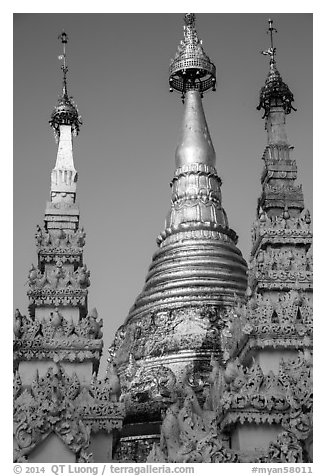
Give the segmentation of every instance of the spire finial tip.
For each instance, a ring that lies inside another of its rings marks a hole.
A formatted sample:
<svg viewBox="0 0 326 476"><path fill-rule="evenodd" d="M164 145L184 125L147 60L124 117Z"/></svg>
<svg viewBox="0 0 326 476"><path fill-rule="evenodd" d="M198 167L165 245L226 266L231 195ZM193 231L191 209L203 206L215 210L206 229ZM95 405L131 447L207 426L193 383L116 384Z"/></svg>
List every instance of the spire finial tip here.
<svg viewBox="0 0 326 476"><path fill-rule="evenodd" d="M261 53L270 57L270 64L269 73L264 86L261 90L260 95L260 102L257 108L259 110L264 107L265 112L263 118L264 118L269 114L271 103L277 101L282 104L286 114L289 114L293 108L292 103L294 100L293 95L288 86L283 81L277 69L275 57L276 51L273 41L273 33L278 31L273 26L273 19L268 19L269 27L266 33L270 35L270 46L267 50L261 51Z"/></svg>
<svg viewBox="0 0 326 476"><path fill-rule="evenodd" d="M194 25L195 21L196 18L194 13L187 13L184 18L186 26L187 25Z"/></svg>
<svg viewBox="0 0 326 476"><path fill-rule="evenodd" d="M77 107L72 100L72 97L68 96L67 83L67 76L68 68L66 62L66 45L68 42L68 36L64 30L58 37L58 40L60 40L63 46L63 53L57 57L62 62L61 69L63 73L62 94L60 95L58 105L54 109L52 113L50 123L54 131L56 139L58 139L60 132L60 125L69 124L72 126L74 135L78 134L80 125L82 124Z"/></svg>
<svg viewBox="0 0 326 476"><path fill-rule="evenodd" d="M197 90L202 93L215 87L215 79L216 71L214 65L204 51L200 40L199 40L195 26L195 13L187 13L184 17L184 38L180 43L176 55L169 68L170 76L169 78L170 88L174 89L181 92L183 97L188 90Z"/></svg>

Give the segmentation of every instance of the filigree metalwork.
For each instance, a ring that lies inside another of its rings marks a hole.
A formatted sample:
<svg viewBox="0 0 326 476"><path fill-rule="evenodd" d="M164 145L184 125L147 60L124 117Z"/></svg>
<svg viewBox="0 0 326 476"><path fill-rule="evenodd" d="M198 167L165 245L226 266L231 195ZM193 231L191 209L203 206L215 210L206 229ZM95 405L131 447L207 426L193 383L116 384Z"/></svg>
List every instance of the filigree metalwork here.
<svg viewBox="0 0 326 476"><path fill-rule="evenodd" d="M286 114L290 114L291 110L297 111L292 105L294 98L292 93L286 83L284 83L278 70L277 70L275 58L276 49L273 44L273 31L277 32L273 25L273 21L269 19L269 29L271 40L271 47L267 50L263 51L262 54L270 56L270 69L264 86L260 92L260 101L257 107L259 111L262 107L264 111L263 119L269 115L272 106L282 106Z"/></svg>
<svg viewBox="0 0 326 476"><path fill-rule="evenodd" d="M202 41L198 39L197 33L195 27L195 14L186 14L184 19L185 23L184 30L184 40L181 41L174 59L171 62L169 70L170 75L169 79L170 87L170 91L176 90L182 92L183 96L188 90L197 90L202 93L210 89L215 90L216 84L216 71L215 66L204 51L202 45Z"/></svg>

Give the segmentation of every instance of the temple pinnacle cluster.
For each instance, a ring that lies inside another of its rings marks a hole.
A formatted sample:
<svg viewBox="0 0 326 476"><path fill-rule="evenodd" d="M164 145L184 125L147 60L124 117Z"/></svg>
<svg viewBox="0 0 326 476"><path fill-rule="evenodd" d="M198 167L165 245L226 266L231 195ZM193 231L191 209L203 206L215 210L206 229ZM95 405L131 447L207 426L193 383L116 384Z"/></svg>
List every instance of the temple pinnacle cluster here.
<svg viewBox="0 0 326 476"><path fill-rule="evenodd" d="M217 157L204 112L203 97L217 89L216 69L197 34L195 13L187 13L184 18L184 36L169 67L169 89L181 95L183 112L175 156L175 170L171 182L171 202L143 287L108 350L109 357L105 379L97 376L103 346L101 324L96 309L88 311L87 301L90 273L83 261L85 233L79 224L79 210L76 200L77 173L73 158L73 137L77 135L82 123L76 105L68 94L66 52L68 37L64 31L59 38L63 46L62 65L63 79L62 92L51 116L50 124L58 141L57 161L51 175L51 198L46 207L43 229L37 226L36 241L39 264L30 269L28 279L29 317L24 316L16 309L14 324L14 419L15 461L41 462L214 463L303 463L312 461L312 232L310 212L305 208L302 187L296 183L297 167L287 136L286 117L293 109L294 96L277 69L273 20L267 21L271 47L261 53L269 57L269 71L259 95L258 110L262 110L268 140L262 158L264 164L255 220L252 229L252 247L248 266L237 245L237 233L229 226L227 214L222 205L221 182L218 171L223 168L223 157Z"/></svg>

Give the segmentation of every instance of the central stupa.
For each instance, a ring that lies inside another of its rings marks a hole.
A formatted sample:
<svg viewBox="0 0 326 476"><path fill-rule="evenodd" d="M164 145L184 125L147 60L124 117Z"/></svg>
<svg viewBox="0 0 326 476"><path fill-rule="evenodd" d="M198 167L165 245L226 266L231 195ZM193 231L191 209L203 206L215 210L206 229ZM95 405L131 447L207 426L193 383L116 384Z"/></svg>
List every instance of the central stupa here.
<svg viewBox="0 0 326 476"><path fill-rule="evenodd" d="M118 330L113 344L109 350L110 358L116 364L127 409L127 416L119 450L131 461L137 445L138 461L142 452L147 453L150 442L159 432L161 413L168 403L168 395L186 379L193 387L200 398L204 391L203 376L209 373L212 354L223 363L222 340L227 316L235 304L243 301L247 286L247 265L236 245L238 235L229 227L226 213L222 206L221 181L215 168L216 158L202 104L203 94L216 86L216 68L204 51L196 31L194 14L185 14L184 38L171 62L169 73L170 91L176 90L182 94L184 110L180 134L175 156L176 168L171 184L172 191L171 206L167 216L164 229L157 239L158 249L154 255L146 279L144 288L133 305L125 322Z"/></svg>

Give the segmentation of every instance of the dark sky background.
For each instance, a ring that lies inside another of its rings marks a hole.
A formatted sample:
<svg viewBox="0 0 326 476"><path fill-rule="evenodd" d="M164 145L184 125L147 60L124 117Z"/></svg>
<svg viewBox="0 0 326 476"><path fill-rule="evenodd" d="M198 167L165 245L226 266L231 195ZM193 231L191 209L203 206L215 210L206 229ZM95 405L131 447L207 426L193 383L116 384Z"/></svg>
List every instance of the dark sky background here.
<svg viewBox="0 0 326 476"><path fill-rule="evenodd" d="M27 314L26 282L29 266L37 261L34 239L36 224L42 225L46 202L49 198L51 171L55 164L57 148L48 120L61 88L60 54L62 49L57 37L64 28L70 39L67 50L68 68L68 89L78 106L83 122L80 134L74 141L74 162L79 175L77 195L81 213L81 224L87 232L84 260L91 272L91 286L89 290L89 308L96 307L104 321L105 359L107 348L143 286L148 267L156 247L156 237L164 226L164 220L170 204L170 183L174 170L174 156L183 109L178 93L169 93L168 76L169 63L183 37L183 14L14 14L14 105L14 147L13 151L14 203L14 307ZM207 120L217 157L216 168L223 181L222 194L230 225L239 235L238 245L247 260L250 252L250 231L260 190L260 175L263 167L262 156L266 142L262 113L256 110L260 89L263 85L268 71L268 59L259 52L269 47L269 38L266 33L268 17L273 17L276 29L277 65L283 78L294 94L297 111L287 116L288 139L295 147L292 157L298 161L298 180L303 186L306 207L312 208L312 14L264 14L197 14L197 30L205 50L217 68L217 93L207 92L203 101Z"/></svg>

